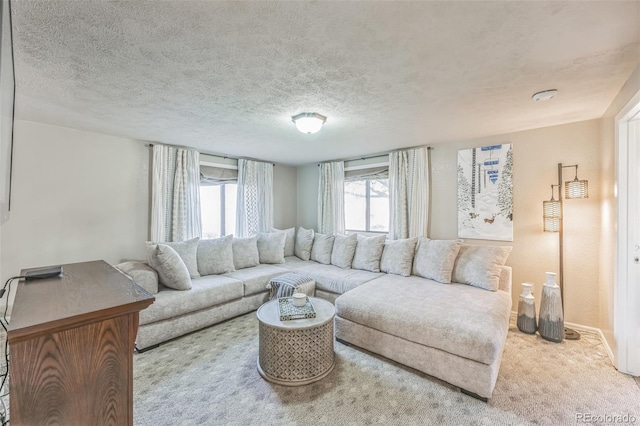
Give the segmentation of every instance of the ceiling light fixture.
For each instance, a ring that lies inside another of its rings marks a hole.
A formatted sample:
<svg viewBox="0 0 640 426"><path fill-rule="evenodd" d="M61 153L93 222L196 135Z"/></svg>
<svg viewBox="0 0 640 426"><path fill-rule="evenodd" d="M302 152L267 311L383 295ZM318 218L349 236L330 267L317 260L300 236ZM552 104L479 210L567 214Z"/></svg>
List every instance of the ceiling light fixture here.
<svg viewBox="0 0 640 426"><path fill-rule="evenodd" d="M326 121L327 117L317 113L313 112L303 112L292 117L292 120L300 132L308 134L312 134L318 132Z"/></svg>
<svg viewBox="0 0 640 426"><path fill-rule="evenodd" d="M550 100L551 99L557 94L558 90L554 89L549 89L551 90L547 90L535 93L532 97L533 100L537 102Z"/></svg>

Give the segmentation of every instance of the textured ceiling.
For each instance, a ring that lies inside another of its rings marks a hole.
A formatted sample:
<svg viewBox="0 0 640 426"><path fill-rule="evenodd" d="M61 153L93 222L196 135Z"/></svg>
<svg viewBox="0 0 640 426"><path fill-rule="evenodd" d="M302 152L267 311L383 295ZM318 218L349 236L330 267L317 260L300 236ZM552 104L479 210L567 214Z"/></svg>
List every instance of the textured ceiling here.
<svg viewBox="0 0 640 426"><path fill-rule="evenodd" d="M16 118L145 140L196 147L203 152L251 157L291 164L357 156L399 148L510 132L600 117L640 60L640 2L334 2L38 1L12 1L17 89ZM325 127L315 136L298 133L289 117L303 111L316 111L328 117ZM530 99L535 91L556 88L560 93L550 102L536 103Z"/></svg>

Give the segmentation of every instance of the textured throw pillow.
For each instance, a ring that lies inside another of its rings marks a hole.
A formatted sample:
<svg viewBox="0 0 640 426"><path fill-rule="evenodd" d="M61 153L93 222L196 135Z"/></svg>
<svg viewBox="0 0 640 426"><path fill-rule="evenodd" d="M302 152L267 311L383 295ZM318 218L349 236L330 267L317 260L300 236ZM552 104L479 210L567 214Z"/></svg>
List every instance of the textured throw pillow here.
<svg viewBox="0 0 640 426"><path fill-rule="evenodd" d="M163 242L163 244L173 248L178 254L185 264L191 277L192 278L201 277L198 271L197 258L197 250L199 238L197 237L192 239L180 242Z"/></svg>
<svg viewBox="0 0 640 426"><path fill-rule="evenodd" d="M117 264L116 268L133 280L134 282L145 290L152 294L158 293L158 274L155 269L151 268L149 265L142 262L132 261Z"/></svg>
<svg viewBox="0 0 640 426"><path fill-rule="evenodd" d="M257 245L259 256L259 262L262 264L280 264L285 263L284 254L284 250L286 237L285 233L279 232L272 233L258 233L257 238Z"/></svg>
<svg viewBox="0 0 640 426"><path fill-rule="evenodd" d="M201 275L214 275L232 272L235 270L233 258L232 242L233 236L229 235L215 239L201 239L198 244L197 254L198 270Z"/></svg>
<svg viewBox="0 0 640 426"><path fill-rule="evenodd" d="M411 275L414 254L417 242L417 238L406 239L392 240L385 243L380 263L380 270L386 273L407 276Z"/></svg>
<svg viewBox="0 0 640 426"><path fill-rule="evenodd" d="M356 234L349 235L336 235L331 256L331 264L343 268L351 268L358 240Z"/></svg>
<svg viewBox="0 0 640 426"><path fill-rule="evenodd" d="M453 281L459 283L468 284L488 290L497 291L499 287L499 281L502 267L505 263L512 249L510 246L482 246L462 244L453 269Z"/></svg>
<svg viewBox="0 0 640 426"><path fill-rule="evenodd" d="M335 237L332 235L316 233L314 236L314 240L310 255L310 259L319 263L326 264L330 264L331 258Z"/></svg>
<svg viewBox="0 0 640 426"><path fill-rule="evenodd" d="M300 226L296 234L295 243L295 256L305 261L309 260L314 238L314 230L310 229L308 230Z"/></svg>
<svg viewBox="0 0 640 426"><path fill-rule="evenodd" d="M192 287L189 271L180 257L174 249L164 244L158 244L156 245L148 245L148 257L147 262L151 267L157 271L160 283L167 287L178 290L188 290Z"/></svg>
<svg viewBox="0 0 640 426"><path fill-rule="evenodd" d="M380 261L386 238L386 236L384 235L369 237L358 235L357 240L357 244L355 254L353 259L352 268L356 269L367 270L373 272L380 272Z"/></svg>
<svg viewBox="0 0 640 426"><path fill-rule="evenodd" d="M285 230L281 230L272 228L272 232L283 232L286 236L284 252L284 256L294 256L295 252L295 227L292 227Z"/></svg>
<svg viewBox="0 0 640 426"><path fill-rule="evenodd" d="M233 260L234 266L236 270L257 266L259 263L259 254L257 244L257 236L245 238L233 238L232 242Z"/></svg>
<svg viewBox="0 0 640 426"><path fill-rule="evenodd" d="M446 284L451 283L453 267L461 245L463 240L434 240L424 237L420 237L418 243L413 264L413 274L422 277L440 282Z"/></svg>

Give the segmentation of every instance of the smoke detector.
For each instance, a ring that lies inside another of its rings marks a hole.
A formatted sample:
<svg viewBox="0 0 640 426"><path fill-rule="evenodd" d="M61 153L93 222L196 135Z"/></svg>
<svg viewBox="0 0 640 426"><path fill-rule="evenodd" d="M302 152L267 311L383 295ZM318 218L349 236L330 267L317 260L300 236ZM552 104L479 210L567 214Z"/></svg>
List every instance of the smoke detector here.
<svg viewBox="0 0 640 426"><path fill-rule="evenodd" d="M556 95L558 91L555 89L550 89L544 91L538 92L534 94L533 93L532 99L537 102L550 100L551 99Z"/></svg>

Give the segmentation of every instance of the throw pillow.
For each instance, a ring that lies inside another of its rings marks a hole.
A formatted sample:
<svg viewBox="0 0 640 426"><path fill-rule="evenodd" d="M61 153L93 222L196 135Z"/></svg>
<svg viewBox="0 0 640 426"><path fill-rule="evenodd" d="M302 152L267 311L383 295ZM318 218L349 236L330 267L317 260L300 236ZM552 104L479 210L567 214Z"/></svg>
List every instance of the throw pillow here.
<svg viewBox="0 0 640 426"><path fill-rule="evenodd" d="M198 270L201 275L216 275L235 271L233 259L232 242L233 238L232 234L227 236L215 239L201 239L198 244L197 254Z"/></svg>
<svg viewBox="0 0 640 426"><path fill-rule="evenodd" d="M245 238L233 238L232 242L233 262L236 270L257 266L259 263L259 254L257 244L257 236Z"/></svg>
<svg viewBox="0 0 640 426"><path fill-rule="evenodd" d="M283 230L272 228L272 232L281 232L285 233L286 237L285 243L284 254L285 257L290 256L294 256L295 252L295 227L294 227Z"/></svg>
<svg viewBox="0 0 640 426"><path fill-rule="evenodd" d="M357 237L357 244L353 260L352 267L355 269L367 270L373 272L380 272L380 261L386 238L386 235L375 236L371 237L366 237L359 235Z"/></svg>
<svg viewBox="0 0 640 426"><path fill-rule="evenodd" d="M415 275L447 284L451 282L454 265L463 240L434 240L424 237L420 237L418 241L413 267L413 274Z"/></svg>
<svg viewBox="0 0 640 426"><path fill-rule="evenodd" d="M417 242L417 238L411 238L407 239L392 240L385 243L380 263L380 269L382 272L410 277L412 268L414 254Z"/></svg>
<svg viewBox="0 0 640 426"><path fill-rule="evenodd" d="M331 258L335 237L332 235L316 233L314 236L314 240L310 255L310 260L313 260L322 264L330 264Z"/></svg>
<svg viewBox="0 0 640 426"><path fill-rule="evenodd" d="M138 285L147 291L152 294L158 293L158 273L146 263L134 261L128 261L116 265L116 268L130 278Z"/></svg>
<svg viewBox="0 0 640 426"><path fill-rule="evenodd" d="M197 258L197 250L199 238L197 237L192 239L180 242L164 242L162 243L174 249L178 254L185 264L191 277L192 278L201 277L198 271Z"/></svg>
<svg viewBox="0 0 640 426"><path fill-rule="evenodd" d="M280 264L285 263L284 254L285 243L286 237L285 233L279 232L272 233L258 233L257 238L257 245L259 256L259 262L262 264Z"/></svg>
<svg viewBox="0 0 640 426"><path fill-rule="evenodd" d="M331 264L343 268L351 268L358 240L356 234L352 234L348 235L336 235L335 238L333 249L331 256Z"/></svg>
<svg viewBox="0 0 640 426"><path fill-rule="evenodd" d="M512 249L510 246L482 246L462 244L453 270L453 281L459 283L468 284L488 290L497 291L499 287L499 281L502 267L505 263Z"/></svg>
<svg viewBox="0 0 640 426"><path fill-rule="evenodd" d="M295 245L295 256L305 261L309 260L314 238L314 230L310 229L308 230L300 226L296 234Z"/></svg>
<svg viewBox="0 0 640 426"><path fill-rule="evenodd" d="M158 244L156 245L148 245L148 257L147 262L151 267L157 271L160 284L176 290L186 290L190 289L192 285L188 269L180 257L174 249L164 244Z"/></svg>

